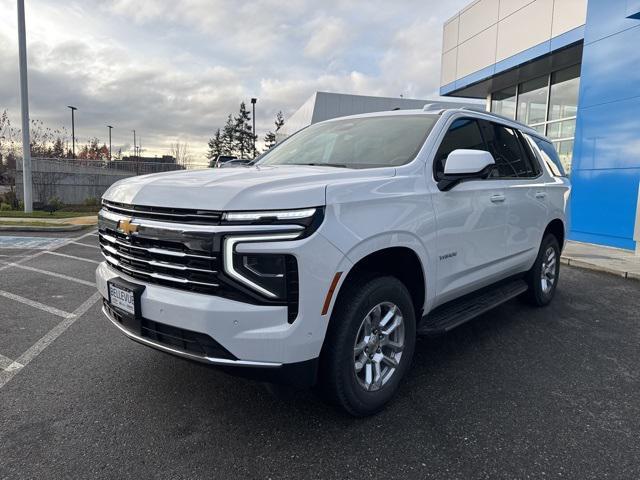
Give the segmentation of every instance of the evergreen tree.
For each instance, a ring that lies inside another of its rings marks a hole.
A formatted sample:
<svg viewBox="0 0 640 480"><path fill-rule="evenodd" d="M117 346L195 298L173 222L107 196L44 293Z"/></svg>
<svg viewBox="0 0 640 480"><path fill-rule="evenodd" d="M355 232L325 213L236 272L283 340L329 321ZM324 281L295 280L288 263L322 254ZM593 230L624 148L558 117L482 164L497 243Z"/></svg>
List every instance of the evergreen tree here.
<svg viewBox="0 0 640 480"><path fill-rule="evenodd" d="M52 150L52 156L55 158L64 158L65 154L64 148L64 144L61 138L57 137L53 145Z"/></svg>
<svg viewBox="0 0 640 480"><path fill-rule="evenodd" d="M274 123L275 127L275 132L269 131L265 136L265 145L267 149L271 149L277 142L277 134L284 125L284 117L281 110L279 111L276 116Z"/></svg>
<svg viewBox="0 0 640 480"><path fill-rule="evenodd" d="M229 114L225 125L222 132L221 147L221 154L226 155L235 155L235 138L236 138L234 121L231 114Z"/></svg>
<svg viewBox="0 0 640 480"><path fill-rule="evenodd" d="M219 127L212 138L210 138L208 144L209 150L206 156L211 161L209 166L212 166L212 164L218 156L222 154L223 146L223 142L222 133Z"/></svg>
<svg viewBox="0 0 640 480"><path fill-rule="evenodd" d="M249 112L246 108L245 102L241 102L239 112L235 119L234 125L235 129L235 149L240 159L252 157L254 137L251 126L251 117Z"/></svg>

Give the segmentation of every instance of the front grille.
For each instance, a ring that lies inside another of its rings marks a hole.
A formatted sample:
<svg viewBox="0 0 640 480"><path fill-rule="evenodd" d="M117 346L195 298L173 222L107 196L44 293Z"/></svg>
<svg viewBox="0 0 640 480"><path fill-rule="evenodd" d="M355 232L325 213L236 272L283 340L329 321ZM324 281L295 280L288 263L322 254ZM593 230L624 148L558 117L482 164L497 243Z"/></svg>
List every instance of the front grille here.
<svg viewBox="0 0 640 480"><path fill-rule="evenodd" d="M277 300L268 299L246 286L235 281L223 272L222 243L226 232L219 232L219 228L183 223L170 223L156 218L145 219L148 212L165 215L170 210L177 215L175 209L126 205L126 209L135 210L135 215L126 215L113 209L114 202L103 202L103 211L99 215L99 244L104 258L113 269L146 283L151 283L177 289L218 296L242 302L260 305L286 305L288 309L288 321L292 324L298 314L299 288L298 281L298 266L294 256L286 255L286 298ZM124 218L136 227L132 233L126 234L120 223Z"/></svg>
<svg viewBox="0 0 640 480"><path fill-rule="evenodd" d="M219 225L222 219L222 213L218 211L160 207L150 206L134 205L103 200L102 207L107 211L118 214L122 214L139 218L145 218L169 222L176 222L188 224L215 225Z"/></svg>
<svg viewBox="0 0 640 480"><path fill-rule="evenodd" d="M191 250L183 243L157 240L134 236L127 236L116 231L104 229L99 232L99 239L102 252L108 263L114 268L136 278L153 283L206 293L210 293L219 286L218 274L219 268L219 257L210 253Z"/></svg>
<svg viewBox="0 0 640 480"><path fill-rule="evenodd" d="M150 340L167 347L202 357L236 360L238 359L221 345L208 335L156 322L145 318L137 319L127 316L122 315L104 300L104 306L110 316L126 330L136 335Z"/></svg>

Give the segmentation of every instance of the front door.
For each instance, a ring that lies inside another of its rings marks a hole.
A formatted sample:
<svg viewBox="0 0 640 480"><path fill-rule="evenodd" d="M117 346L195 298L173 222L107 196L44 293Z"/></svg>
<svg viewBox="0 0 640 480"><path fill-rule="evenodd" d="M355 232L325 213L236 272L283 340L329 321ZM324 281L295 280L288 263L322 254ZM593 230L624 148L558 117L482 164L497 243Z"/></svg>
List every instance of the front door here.
<svg viewBox="0 0 640 480"><path fill-rule="evenodd" d="M500 278L507 249L507 220L506 183L500 179L490 180L463 181L448 192L436 191L433 196L437 225L437 295L439 304L488 284ZM446 159L450 152L457 149L468 149L487 150L477 120L472 118L458 118L451 123L434 158L434 176L437 181L444 170Z"/></svg>

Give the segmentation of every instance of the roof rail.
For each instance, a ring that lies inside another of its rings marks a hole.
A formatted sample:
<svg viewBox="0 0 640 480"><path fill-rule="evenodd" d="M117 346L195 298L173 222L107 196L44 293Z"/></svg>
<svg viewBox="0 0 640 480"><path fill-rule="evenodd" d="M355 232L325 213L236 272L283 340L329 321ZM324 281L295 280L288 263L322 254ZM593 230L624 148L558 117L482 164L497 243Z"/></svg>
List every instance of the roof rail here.
<svg viewBox="0 0 640 480"><path fill-rule="evenodd" d="M529 130L536 130L524 123L502 115L492 112L488 111L483 108L475 108L472 106L466 106L459 109L463 110L467 110L479 112L484 114L514 123L519 125Z"/></svg>
<svg viewBox="0 0 640 480"><path fill-rule="evenodd" d="M423 111L428 112L426 111L445 110L452 107L450 103L440 102L431 102L433 103L428 103L423 106Z"/></svg>

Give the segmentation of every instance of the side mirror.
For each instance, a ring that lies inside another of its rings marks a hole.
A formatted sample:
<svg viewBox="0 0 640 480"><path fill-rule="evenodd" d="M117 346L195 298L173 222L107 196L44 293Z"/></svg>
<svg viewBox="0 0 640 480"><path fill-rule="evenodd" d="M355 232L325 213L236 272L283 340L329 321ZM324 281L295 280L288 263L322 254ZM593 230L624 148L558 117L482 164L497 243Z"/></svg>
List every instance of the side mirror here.
<svg viewBox="0 0 640 480"><path fill-rule="evenodd" d="M463 180L471 179L486 178L494 167L495 161L490 152L478 150L458 149L451 152L447 158L442 179L438 181L438 188L442 191L448 191Z"/></svg>

